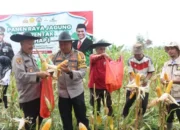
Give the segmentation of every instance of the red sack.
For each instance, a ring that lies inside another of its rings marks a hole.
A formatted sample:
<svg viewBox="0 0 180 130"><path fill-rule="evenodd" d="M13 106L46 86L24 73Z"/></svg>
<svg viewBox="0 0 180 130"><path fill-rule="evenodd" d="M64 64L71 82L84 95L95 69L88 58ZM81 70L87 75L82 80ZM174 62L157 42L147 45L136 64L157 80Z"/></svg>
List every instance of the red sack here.
<svg viewBox="0 0 180 130"><path fill-rule="evenodd" d="M106 87L107 91L111 93L112 92L119 89L120 87L121 89L122 83L124 72L123 58L121 57L116 61L108 61L110 60L106 59L106 75L105 79Z"/></svg>
<svg viewBox="0 0 180 130"><path fill-rule="evenodd" d="M54 103L55 105L54 101L54 97L52 85L52 77L48 76L50 77L48 77L44 79L42 79L41 84L41 88L42 86L41 91L40 106L40 116L44 118L48 118L49 117L51 113L48 108L46 104L45 97L48 99L51 105L52 111L54 108Z"/></svg>

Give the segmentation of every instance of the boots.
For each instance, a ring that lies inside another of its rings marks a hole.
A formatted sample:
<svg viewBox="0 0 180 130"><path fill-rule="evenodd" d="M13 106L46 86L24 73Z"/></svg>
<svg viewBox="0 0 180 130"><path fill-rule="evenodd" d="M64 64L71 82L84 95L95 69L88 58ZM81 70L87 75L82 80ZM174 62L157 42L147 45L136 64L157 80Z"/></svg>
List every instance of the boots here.
<svg viewBox="0 0 180 130"><path fill-rule="evenodd" d="M167 130L173 130L173 124L171 123L167 123Z"/></svg>

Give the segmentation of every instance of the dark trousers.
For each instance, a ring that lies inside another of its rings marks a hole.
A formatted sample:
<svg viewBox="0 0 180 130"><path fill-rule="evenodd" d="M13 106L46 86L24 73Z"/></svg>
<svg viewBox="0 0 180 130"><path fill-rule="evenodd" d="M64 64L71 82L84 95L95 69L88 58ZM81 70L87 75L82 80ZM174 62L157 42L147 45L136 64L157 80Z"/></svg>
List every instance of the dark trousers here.
<svg viewBox="0 0 180 130"><path fill-rule="evenodd" d="M39 127L43 119L40 117L40 100L39 98L25 103L20 103L20 108L23 110L25 118L29 117L33 120L31 120L32 122L31 124L27 123L25 125L25 129L28 130L35 130L37 116L39 119L39 125L38 123Z"/></svg>
<svg viewBox="0 0 180 130"><path fill-rule="evenodd" d="M167 107L168 113L167 122L170 123L172 123L174 119L174 115L176 111L176 114L178 118L178 119L180 123L180 106L178 106L175 104L171 104ZM177 103L180 104L180 102Z"/></svg>
<svg viewBox="0 0 180 130"><path fill-rule="evenodd" d="M123 111L123 116L126 117L128 115L129 111L130 108L136 99L136 95L133 96L133 98L129 99L131 92L132 91L127 90L126 97L126 101ZM148 102L149 93L145 93L145 96L143 100L142 98L142 103L141 108L142 106L142 115L143 113L143 116L146 111L147 106Z"/></svg>
<svg viewBox="0 0 180 130"><path fill-rule="evenodd" d="M96 98L97 104L97 115L99 115L101 104L101 99L104 105L105 105L104 101L105 99L103 98L106 98L106 106L108 107L109 111L108 116L112 116L113 112L112 105L111 95L110 94L107 90L103 89L95 89L95 93L94 95L94 90L93 88L90 88L90 103L93 107L94 109L94 99L95 97L94 96L96 93L96 96L97 100Z"/></svg>
<svg viewBox="0 0 180 130"><path fill-rule="evenodd" d="M8 108L7 96L6 96L8 85L4 85L3 88L3 96L2 94L3 98L2 96L3 100L4 106L6 108ZM2 99L0 99L0 104L2 101Z"/></svg>
<svg viewBox="0 0 180 130"><path fill-rule="evenodd" d="M74 98L70 99L71 98L65 98L59 97L59 103L58 103L60 114L63 124L63 126L64 130L73 130L72 121L72 106L74 110L74 111L77 121L78 125L80 121L82 123L89 129L89 122L87 118L86 117L86 108L84 98L84 93L83 93L78 96Z"/></svg>

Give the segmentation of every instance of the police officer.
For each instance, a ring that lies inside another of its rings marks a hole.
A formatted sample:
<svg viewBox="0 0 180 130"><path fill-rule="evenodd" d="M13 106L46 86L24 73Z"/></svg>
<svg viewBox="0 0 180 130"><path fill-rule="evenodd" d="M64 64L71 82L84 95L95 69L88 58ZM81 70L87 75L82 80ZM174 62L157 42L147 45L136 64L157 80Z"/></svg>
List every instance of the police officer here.
<svg viewBox="0 0 180 130"><path fill-rule="evenodd" d="M18 91L19 95L19 99L20 107L23 111L26 119L26 117L30 117L32 118L32 122L31 126L28 124L25 125L26 130L29 130L30 128L35 129L36 118L39 116L39 126L42 121L42 119L39 115L40 107L40 82L41 78L44 78L48 76L50 74L47 72L40 72L36 63L32 55L32 52L34 44L34 40L41 39L38 37L34 37L30 32L26 32L23 34L17 34L13 35L10 37L12 41L19 42L20 42L21 46L21 50L15 55L12 62L13 72L15 73L15 77Z"/></svg>
<svg viewBox="0 0 180 130"><path fill-rule="evenodd" d="M87 118L86 117L86 108L84 99L84 95L83 78L85 76L86 72L86 68L85 57L83 53L79 51L72 49L72 40L70 35L66 32L62 32L60 35L58 40L60 48L60 51L54 56L53 61L56 65L64 61L64 60L68 60L69 61L67 65L66 64L61 67L62 73L58 78L58 85L59 101L58 106L59 104L59 109L63 125L64 130L73 130L72 121L72 106L74 109L75 115L78 123L81 122L88 128L89 126L89 122Z"/></svg>
<svg viewBox="0 0 180 130"><path fill-rule="evenodd" d="M8 56L12 61L12 59L14 55L14 54L11 44L8 43L4 41L4 36L5 28L1 26L0 27L0 57L1 55Z"/></svg>
<svg viewBox="0 0 180 130"><path fill-rule="evenodd" d="M8 108L7 96L6 95L7 89L10 82L10 76L12 67L11 66L11 61L9 57L5 56L0 56L0 85L4 86L3 87L3 94L2 96L4 97L0 97L0 104L3 100L4 106L6 108Z"/></svg>
<svg viewBox="0 0 180 130"><path fill-rule="evenodd" d="M1 61L5 59L9 59L5 61L11 60L10 61L10 65L11 63L11 61L14 55L14 54L11 44L8 43L4 41L4 36L5 28L1 26L0 27L0 57ZM3 89L3 99L5 108L9 107L8 106L7 98L6 94L9 84L9 82L4 82L2 83ZM6 72L6 76L3 77L7 79L9 80L10 78L11 69L10 72L9 70L7 74ZM2 74L4 70L5 69L1 69L0 72ZM9 66L9 65L7 66L3 66L3 68L8 68ZM2 80L3 76L2 78L1 76L0 80ZM3 63L1 64L8 65L4 63ZM1 103L1 99L0 101Z"/></svg>

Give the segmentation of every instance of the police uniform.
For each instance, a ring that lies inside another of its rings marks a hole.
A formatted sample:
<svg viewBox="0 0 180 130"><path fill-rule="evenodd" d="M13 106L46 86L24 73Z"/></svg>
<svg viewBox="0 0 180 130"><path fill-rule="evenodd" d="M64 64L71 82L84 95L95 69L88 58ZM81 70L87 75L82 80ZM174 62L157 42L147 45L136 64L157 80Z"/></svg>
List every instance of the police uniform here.
<svg viewBox="0 0 180 130"><path fill-rule="evenodd" d="M40 72L39 71L38 67L34 58L31 54L26 54L21 50L13 57L12 64L12 69L15 75L17 90L18 90L20 107L23 110L25 117L33 117L32 122L33 126L36 122L36 119L38 115L39 117L39 123L43 122L42 121L42 117L41 119L39 112L40 112L40 91L41 87L40 84L40 80L37 76L36 72ZM32 39L36 37L31 36L27 37L25 32L23 35L16 35L16 34L11 36L11 40L18 42L20 42L23 38L23 40L27 38L28 39ZM28 130L29 130L31 126L29 126L26 124L25 123L25 128Z"/></svg>
<svg viewBox="0 0 180 130"><path fill-rule="evenodd" d="M6 42L2 41L1 43L0 41L0 57L1 55L8 56L12 61L12 59L14 55L14 54L11 44L10 44ZM5 29L2 27L0 27L0 35L4 35Z"/></svg>
<svg viewBox="0 0 180 130"><path fill-rule="evenodd" d="M53 61L55 65L56 65L64 61L64 60L68 60L68 67L70 68L71 72L67 74L68 73L62 72L62 73L58 78L58 87L59 101L58 106L59 104L59 109L63 125L64 130L73 130L72 121L72 108L73 106L74 110L77 120L78 123L81 122L88 128L89 124L88 120L86 117L86 108L84 99L84 95L83 78L85 76L86 72L86 68L85 57L83 53L76 50L72 49L70 53L65 55L65 54L60 51L54 56ZM59 37L59 39L58 41L64 40L69 41L67 40L72 41L70 37L70 35L65 32L62 32Z"/></svg>
<svg viewBox="0 0 180 130"><path fill-rule="evenodd" d="M11 62L10 58L9 58L6 56L0 56L0 85L4 86L3 87L3 98L1 99L0 100L1 103L3 99L4 105L5 106L3 107L8 108L7 96L6 95L7 89L10 82L10 78L11 70L12 66L11 68Z"/></svg>

